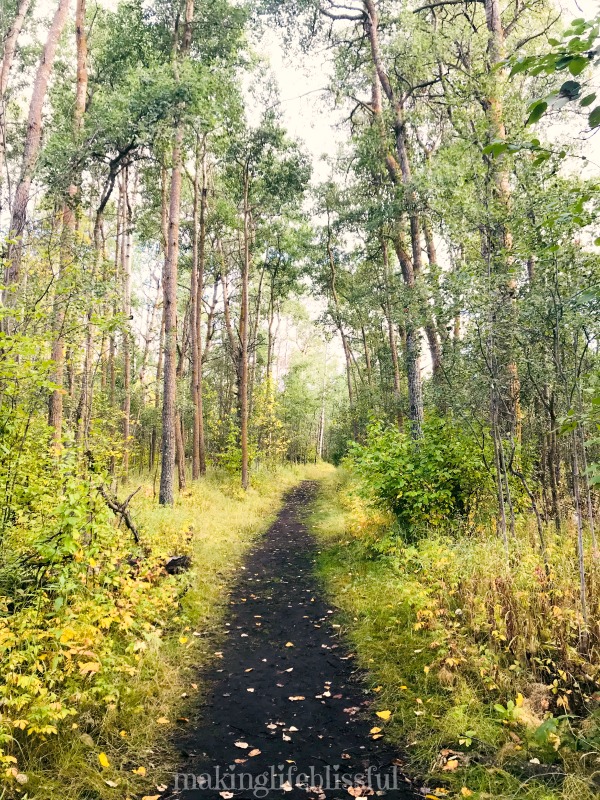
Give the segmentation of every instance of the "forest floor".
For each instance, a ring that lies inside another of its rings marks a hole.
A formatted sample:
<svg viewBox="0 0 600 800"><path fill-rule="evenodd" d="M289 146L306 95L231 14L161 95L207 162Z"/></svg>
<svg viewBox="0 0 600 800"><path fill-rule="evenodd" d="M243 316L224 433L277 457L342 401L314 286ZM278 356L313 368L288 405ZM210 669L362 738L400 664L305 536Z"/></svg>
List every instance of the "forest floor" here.
<svg viewBox="0 0 600 800"><path fill-rule="evenodd" d="M215 660L202 677L209 683L208 695L176 743L184 759L170 788L169 798L240 798L267 797L312 798L318 800L377 794L392 798L409 798L414 795L402 774L397 749L384 743L379 725L389 714L365 688L352 654L346 648L315 573L318 547L303 518L317 491L317 482L305 481L289 492L275 522L248 554L230 599L230 615L224 619L226 635Z"/></svg>

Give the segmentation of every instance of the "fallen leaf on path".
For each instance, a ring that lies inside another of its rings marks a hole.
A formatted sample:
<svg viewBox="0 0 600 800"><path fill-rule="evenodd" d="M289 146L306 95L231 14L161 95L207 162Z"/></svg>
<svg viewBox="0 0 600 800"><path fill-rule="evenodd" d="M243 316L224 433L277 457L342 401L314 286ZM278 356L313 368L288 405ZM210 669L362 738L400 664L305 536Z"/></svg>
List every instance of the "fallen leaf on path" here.
<svg viewBox="0 0 600 800"><path fill-rule="evenodd" d="M294 726L290 726L288 730L291 732L296 732L299 730Z"/></svg>
<svg viewBox="0 0 600 800"><path fill-rule="evenodd" d="M285 734L282 735L283 741L291 741L291 737Z"/></svg>
<svg viewBox="0 0 600 800"><path fill-rule="evenodd" d="M257 748L253 749L248 753L248 755L249 757L253 757L257 756L261 754L261 750Z"/></svg>
<svg viewBox="0 0 600 800"><path fill-rule="evenodd" d="M225 800L231 800L234 796L232 792L224 791L219 792L219 794Z"/></svg>
<svg viewBox="0 0 600 800"><path fill-rule="evenodd" d="M243 764L247 762L247 759L243 759L239 758L234 760L234 763L239 764Z"/></svg>
<svg viewBox="0 0 600 800"><path fill-rule="evenodd" d="M247 743L243 741L238 741L234 743L236 747L240 748L241 749L246 749L249 747L248 743Z"/></svg>
<svg viewBox="0 0 600 800"><path fill-rule="evenodd" d="M303 696L290 696L288 699L291 701L301 701L305 700L305 697Z"/></svg>
<svg viewBox="0 0 600 800"><path fill-rule="evenodd" d="M247 688L247 692L253 693L256 690L253 688L249 688L251 687Z"/></svg>
<svg viewBox="0 0 600 800"><path fill-rule="evenodd" d="M281 790L285 792L291 792L293 788L289 782L288 780L281 785Z"/></svg>
<svg viewBox="0 0 600 800"><path fill-rule="evenodd" d="M249 668L245 669L245 672L248 673L253 671L253 668Z"/></svg>
<svg viewBox="0 0 600 800"><path fill-rule="evenodd" d="M389 710L385 710L376 712L377 716L385 721L389 720L391 716L391 711Z"/></svg>
<svg viewBox="0 0 600 800"><path fill-rule="evenodd" d="M294 644L291 642L287 642L285 645L285 647L294 647Z"/></svg>
<svg viewBox="0 0 600 800"><path fill-rule="evenodd" d="M142 796L142 800L160 800L160 795L153 795L151 796L147 795L143 797Z"/></svg>
<svg viewBox="0 0 600 800"><path fill-rule="evenodd" d="M371 735L372 734L380 733L382 729L376 726L370 730Z"/></svg>
<svg viewBox="0 0 600 800"><path fill-rule="evenodd" d="M156 788L161 793L166 791L168 787L166 784L159 784L161 785L157 785Z"/></svg>

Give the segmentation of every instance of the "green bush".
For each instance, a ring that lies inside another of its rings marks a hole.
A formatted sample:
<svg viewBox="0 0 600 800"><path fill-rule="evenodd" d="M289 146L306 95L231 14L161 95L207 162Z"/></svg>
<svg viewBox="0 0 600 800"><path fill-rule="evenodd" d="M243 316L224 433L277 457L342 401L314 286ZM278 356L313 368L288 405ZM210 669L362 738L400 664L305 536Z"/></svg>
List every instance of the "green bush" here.
<svg viewBox="0 0 600 800"><path fill-rule="evenodd" d="M369 427L366 445L352 445L349 458L352 467L362 479L368 492L379 502L394 513L405 532L415 533L424 526L433 525L459 517L463 519L469 518L493 493L492 481L480 446L451 420L444 420L433 417L424 424L422 439L414 440L409 434L377 422Z"/></svg>

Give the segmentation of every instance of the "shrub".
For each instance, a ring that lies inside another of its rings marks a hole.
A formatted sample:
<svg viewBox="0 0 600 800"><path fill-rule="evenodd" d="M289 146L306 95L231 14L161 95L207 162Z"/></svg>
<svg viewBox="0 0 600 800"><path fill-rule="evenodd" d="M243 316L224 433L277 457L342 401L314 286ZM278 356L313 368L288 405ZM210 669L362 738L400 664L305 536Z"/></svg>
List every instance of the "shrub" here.
<svg viewBox="0 0 600 800"><path fill-rule="evenodd" d="M416 441L408 434L390 426L374 423L369 427L367 441L364 445L353 444L349 458L352 467L362 479L369 494L395 514L404 531L414 533L428 525L436 525L456 517L468 518L493 495L492 480L479 445L451 420L432 417L424 424L422 438Z"/></svg>

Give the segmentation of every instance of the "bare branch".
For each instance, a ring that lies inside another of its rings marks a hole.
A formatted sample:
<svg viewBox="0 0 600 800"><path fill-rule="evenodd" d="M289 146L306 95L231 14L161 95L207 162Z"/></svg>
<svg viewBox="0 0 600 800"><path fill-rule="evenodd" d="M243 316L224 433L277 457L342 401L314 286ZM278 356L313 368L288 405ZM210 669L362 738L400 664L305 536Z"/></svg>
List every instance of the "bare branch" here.
<svg viewBox="0 0 600 800"><path fill-rule="evenodd" d="M425 10L431 10L440 7L446 6L450 6L463 5L467 3L479 3L483 4L485 0L438 0L438 1L426 4L415 9L414 9L413 13L418 13Z"/></svg>

